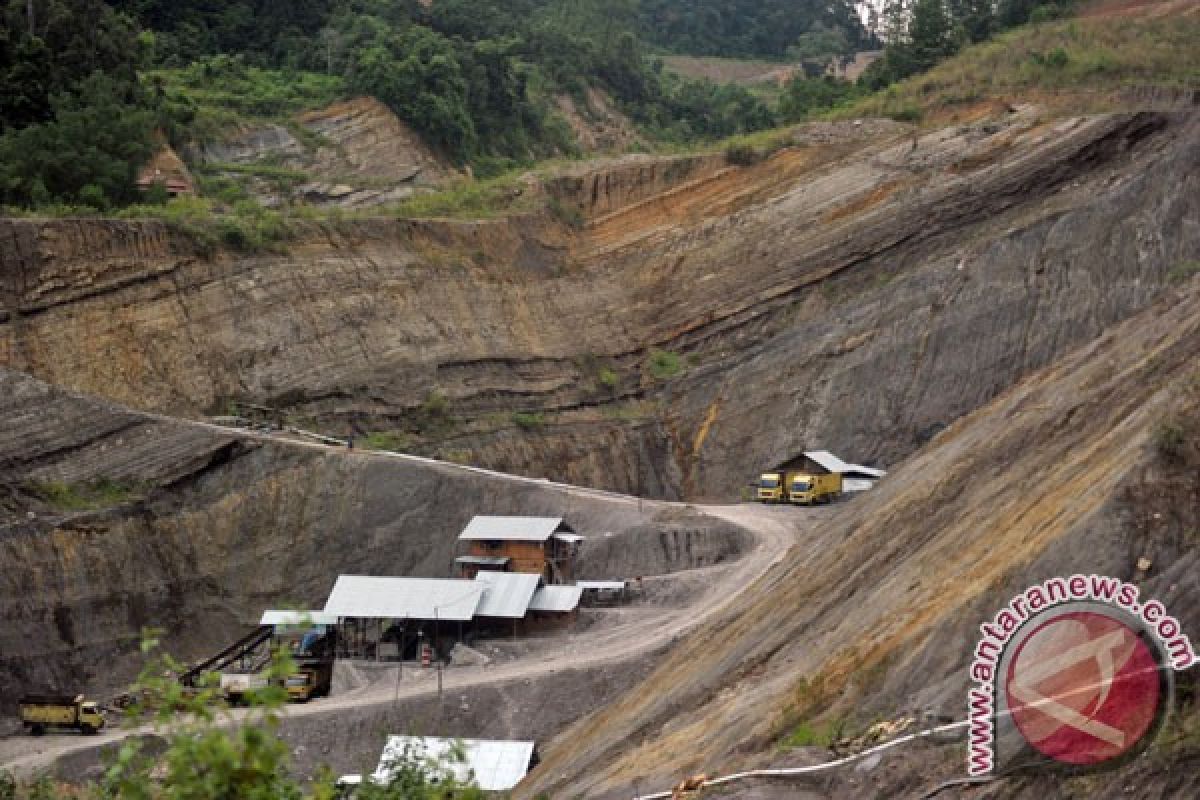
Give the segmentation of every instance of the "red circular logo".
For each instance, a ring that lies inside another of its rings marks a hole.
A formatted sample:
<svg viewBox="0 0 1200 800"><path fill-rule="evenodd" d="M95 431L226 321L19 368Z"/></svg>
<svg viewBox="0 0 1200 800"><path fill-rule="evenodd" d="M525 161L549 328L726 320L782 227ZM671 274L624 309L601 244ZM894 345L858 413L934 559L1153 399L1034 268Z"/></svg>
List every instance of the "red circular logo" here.
<svg viewBox="0 0 1200 800"><path fill-rule="evenodd" d="M1008 667L1005 684L1008 706L1018 730L1033 747L1054 760L1075 765L1090 765L1113 759L1129 751L1145 736L1157 718L1163 698L1159 675L1159 665L1145 641L1125 623L1104 613L1077 611L1058 615L1035 628L1021 642Z"/></svg>

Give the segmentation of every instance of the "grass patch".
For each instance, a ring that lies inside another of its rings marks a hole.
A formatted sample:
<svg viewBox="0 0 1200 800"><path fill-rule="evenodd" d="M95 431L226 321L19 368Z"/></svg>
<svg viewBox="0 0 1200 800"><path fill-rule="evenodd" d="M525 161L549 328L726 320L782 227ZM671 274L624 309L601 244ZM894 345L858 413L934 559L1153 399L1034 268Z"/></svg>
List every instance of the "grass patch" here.
<svg viewBox="0 0 1200 800"><path fill-rule="evenodd" d="M520 176L514 173L480 181L462 181L440 191L417 195L387 209L387 213L402 218L417 218L440 217L475 219L490 218L517 212L534 210L538 204L536 194L520 180Z"/></svg>
<svg viewBox="0 0 1200 800"><path fill-rule="evenodd" d="M396 452L401 452L408 446L409 438L404 432L396 431L381 431L368 433L361 441L364 446L373 450Z"/></svg>
<svg viewBox="0 0 1200 800"><path fill-rule="evenodd" d="M784 748L790 748L816 746L827 748L844 737L846 725L846 720L840 717L832 720L815 721L807 720L799 722L781 741L780 746Z"/></svg>
<svg viewBox="0 0 1200 800"><path fill-rule="evenodd" d="M1189 87L1200 84L1200 49L1194 45L1200 37L1200 17L1179 15L1161 18L1121 17L1056 20L1014 29L985 42L968 48L929 71L831 113L836 118L883 116L915 122L928 112L974 102L984 97L1008 97L1025 91L1114 90L1129 86L1166 86Z"/></svg>
<svg viewBox="0 0 1200 800"><path fill-rule="evenodd" d="M647 365L650 373L656 380L665 380L680 375L687 369L682 357L673 352L654 349L650 354Z"/></svg>
<svg viewBox="0 0 1200 800"><path fill-rule="evenodd" d="M790 128L786 129L774 129L731 137L723 142L723 151L726 163L737 166L748 166L762 162L792 143L792 134Z"/></svg>
<svg viewBox="0 0 1200 800"><path fill-rule="evenodd" d="M1176 265L1170 269L1167 275L1168 282L1173 283L1181 283L1186 281L1195 275L1200 273L1200 260L1187 260Z"/></svg>
<svg viewBox="0 0 1200 800"><path fill-rule="evenodd" d="M616 389L619 384L619 376L614 370L608 367L602 367L597 374L597 383L601 386L611 391Z"/></svg>
<svg viewBox="0 0 1200 800"><path fill-rule="evenodd" d="M122 218L147 218L160 220L173 231L191 240L199 252L209 256L222 246L241 253L282 252L284 243L293 238L295 231L291 218L280 212L268 209L249 199L239 200L231 208L217 211L210 199L198 197L177 197L162 205L140 205L128 207L119 213Z"/></svg>
<svg viewBox="0 0 1200 800"><path fill-rule="evenodd" d="M95 510L115 507L140 497L137 487L131 484L101 478L87 483L73 484L57 481L37 483L30 486L30 490L48 505L58 511L78 511Z"/></svg>
<svg viewBox="0 0 1200 800"><path fill-rule="evenodd" d="M658 410L658 406L654 401L643 400L605 407L602 412L605 417L610 419L627 422L633 422L645 420L653 417Z"/></svg>
<svg viewBox="0 0 1200 800"><path fill-rule="evenodd" d="M540 412L514 412L512 415L513 422L521 429L527 431L532 431L541 429L544 425L545 421L544 415Z"/></svg>

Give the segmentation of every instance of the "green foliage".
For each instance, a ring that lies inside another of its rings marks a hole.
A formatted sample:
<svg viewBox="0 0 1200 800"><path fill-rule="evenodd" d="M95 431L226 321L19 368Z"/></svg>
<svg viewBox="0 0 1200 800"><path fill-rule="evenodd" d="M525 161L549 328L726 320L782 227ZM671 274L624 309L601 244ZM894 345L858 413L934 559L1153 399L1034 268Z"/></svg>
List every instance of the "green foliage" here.
<svg viewBox="0 0 1200 800"><path fill-rule="evenodd" d="M1187 438L1187 431L1183 423L1178 418L1170 418L1159 423L1154 433L1154 444L1159 454L1166 460L1172 462L1181 460L1186 452Z"/></svg>
<svg viewBox="0 0 1200 800"><path fill-rule="evenodd" d="M817 111L827 110L863 96L864 91L855 84L830 77L811 79L798 75L789 81L780 100L779 115L784 122L794 122L802 119Z"/></svg>
<svg viewBox="0 0 1200 800"><path fill-rule="evenodd" d="M799 722L783 739L780 743L781 747L790 748L815 746L828 748L834 743L843 738L846 722L842 717L830 720L816 721L807 720Z"/></svg>
<svg viewBox="0 0 1200 800"><path fill-rule="evenodd" d="M530 431L537 430L543 427L545 421L544 416L541 412L514 412L512 416L513 421L517 426L523 430Z"/></svg>
<svg viewBox="0 0 1200 800"><path fill-rule="evenodd" d="M658 380L665 380L679 375L685 371L686 367L683 360L677 353L655 349L650 352L648 363L648 368L652 376Z"/></svg>
<svg viewBox="0 0 1200 800"><path fill-rule="evenodd" d="M1200 273L1200 260L1187 260L1179 263L1170 269L1167 274L1167 280L1171 283L1181 283L1187 281L1193 276Z"/></svg>
<svg viewBox="0 0 1200 800"><path fill-rule="evenodd" d="M265 208L250 200L237 200L232 207L218 212L210 200L197 197L177 197L162 205L142 205L129 207L120 212L122 217L160 219L172 230L190 239L201 254L210 255L222 246L241 253L280 252L284 243L291 239L295 231L292 218L280 212Z"/></svg>
<svg viewBox="0 0 1200 800"><path fill-rule="evenodd" d="M535 199L516 175L503 175L489 180L458 182L438 192L418 194L390 208L390 212L399 217L410 218L445 217L478 219L515 211L532 210L535 206Z"/></svg>
<svg viewBox="0 0 1200 800"><path fill-rule="evenodd" d="M90 482L75 484L58 481L35 483L29 489L51 507L60 511L74 511L95 510L114 507L135 499L138 495L138 489L132 484L101 478Z"/></svg>
<svg viewBox="0 0 1200 800"><path fill-rule="evenodd" d="M639 7L640 29L649 40L669 51L721 56L782 58L798 50L819 53L829 47L839 47L838 52L851 52L856 49L869 49L871 40L850 2L821 3L816 0L658 0L641 0Z"/></svg>
<svg viewBox="0 0 1200 800"><path fill-rule="evenodd" d="M79 93L61 92L51 97L49 120L19 129L13 129L0 137L0 203L34 207L55 202L77 203L99 209L129 202L136 196L135 181L137 167L152 153L151 131L155 123L154 111L124 99L126 90L106 75L95 73L79 82Z"/></svg>
<svg viewBox="0 0 1200 800"><path fill-rule="evenodd" d="M409 445L409 437L403 432L397 431L370 432L361 442L370 449L385 451L401 452Z"/></svg>
<svg viewBox="0 0 1200 800"><path fill-rule="evenodd" d="M611 391L616 389L619 383L619 376L615 371L608 367L602 367L599 371L597 377L597 382L603 387Z"/></svg>

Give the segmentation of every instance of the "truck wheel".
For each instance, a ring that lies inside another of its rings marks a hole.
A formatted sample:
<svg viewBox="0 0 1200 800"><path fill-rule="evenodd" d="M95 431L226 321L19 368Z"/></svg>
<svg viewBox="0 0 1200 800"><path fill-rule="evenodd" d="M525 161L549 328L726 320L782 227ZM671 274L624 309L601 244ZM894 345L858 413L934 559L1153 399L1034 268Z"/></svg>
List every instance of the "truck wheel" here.
<svg viewBox="0 0 1200 800"><path fill-rule="evenodd" d="M88 724L82 724L80 728L82 734L87 735L91 735L97 733L96 728Z"/></svg>
<svg viewBox="0 0 1200 800"><path fill-rule="evenodd" d="M36 723L31 726L30 731L31 735L36 736L42 736L45 732L45 725L38 723Z"/></svg>

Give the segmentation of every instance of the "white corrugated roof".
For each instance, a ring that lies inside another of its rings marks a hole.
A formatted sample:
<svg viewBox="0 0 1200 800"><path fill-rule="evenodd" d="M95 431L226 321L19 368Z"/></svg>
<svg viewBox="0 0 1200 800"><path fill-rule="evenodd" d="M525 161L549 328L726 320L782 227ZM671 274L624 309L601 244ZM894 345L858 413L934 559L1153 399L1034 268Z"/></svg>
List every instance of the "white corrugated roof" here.
<svg viewBox="0 0 1200 800"><path fill-rule="evenodd" d="M585 540L585 537L579 534L573 533L558 532L553 534L552 538L569 543L576 544Z"/></svg>
<svg viewBox="0 0 1200 800"><path fill-rule="evenodd" d="M886 473L884 470L848 463L828 451L822 450L806 451L803 455L818 464L832 473L858 473L881 479Z"/></svg>
<svg viewBox="0 0 1200 800"><path fill-rule="evenodd" d="M540 583L541 576L536 574L522 573L510 573L483 571L476 575L476 581L487 585L481 601L475 612L476 616L497 617L519 619L526 615L530 602Z"/></svg>
<svg viewBox="0 0 1200 800"><path fill-rule="evenodd" d="M529 605L529 611L564 612L574 611L578 606L583 589L579 586L569 586L556 585L542 587L535 592Z"/></svg>
<svg viewBox="0 0 1200 800"><path fill-rule="evenodd" d="M263 612L259 625L284 625L298 626L303 625L335 625L338 621L337 615L322 611L268 610Z"/></svg>
<svg viewBox="0 0 1200 800"><path fill-rule="evenodd" d="M475 516L460 535L459 539L466 541L488 540L547 541L563 523L562 517Z"/></svg>
<svg viewBox="0 0 1200 800"><path fill-rule="evenodd" d="M464 739L458 740L432 737L390 736L385 747L373 779L381 784L389 782L393 763L406 757L420 761L433 760L462 782L472 781L484 791L506 791L513 788L527 774L534 750L534 741L520 741ZM455 762L450 755L457 743L461 743L464 758L463 762Z"/></svg>
<svg viewBox="0 0 1200 800"><path fill-rule="evenodd" d="M341 617L441 620L471 620L479 603L485 587L477 581L343 575L338 578L325 606L325 612Z"/></svg>
<svg viewBox="0 0 1200 800"><path fill-rule="evenodd" d="M590 581L580 580L574 584L584 590L605 590L612 591L623 590L626 586L625 581L617 581L595 580Z"/></svg>

